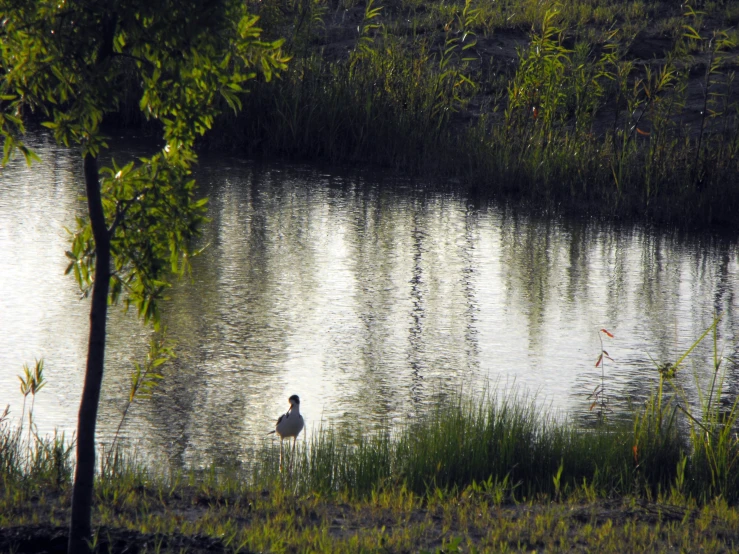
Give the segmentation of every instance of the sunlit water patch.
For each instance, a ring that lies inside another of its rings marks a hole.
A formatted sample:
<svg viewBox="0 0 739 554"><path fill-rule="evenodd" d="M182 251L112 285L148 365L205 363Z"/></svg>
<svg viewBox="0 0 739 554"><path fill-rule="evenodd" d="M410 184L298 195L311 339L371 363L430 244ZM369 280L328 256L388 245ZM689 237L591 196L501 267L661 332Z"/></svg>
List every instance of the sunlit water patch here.
<svg viewBox="0 0 739 554"><path fill-rule="evenodd" d="M122 431L123 441L136 444L145 455L167 458L176 464L238 459L263 438L293 393L300 395L308 429L322 422L347 429L368 428L381 422L403 423L453 391L478 394L493 387L533 395L544 405L583 422L589 417L588 395L600 383L602 370L594 365L601 348L598 330L606 327L615 337L603 343L612 360L605 367L606 393L615 414L644 398L656 382L655 362L673 361L722 313L718 337L727 361L729 396L736 388L738 256L736 242L715 236L683 236L632 226L538 217L495 205L480 206L462 196L428 189L397 177L359 172L326 172L305 166L261 165L229 159L203 159L196 175L210 201L210 221L203 230L203 254L194 260L192 277L175 285L162 312L169 336L176 344L177 358L164 368L165 379L152 397L134 405ZM19 160L2 170L0 184L0 405L9 404L16 418L23 406L17 376L24 364L43 357L49 384L37 397L33 413L40 432L74 431L85 361L89 305L65 271L68 228L83 208L80 163L68 153L41 141L36 146L43 161L29 169ZM144 358L150 331L129 314L112 309L99 428L100 441L109 442L119 422L133 362ZM711 376L712 343L705 342L690 357L680 382L694 394L694 374L704 385Z"/></svg>

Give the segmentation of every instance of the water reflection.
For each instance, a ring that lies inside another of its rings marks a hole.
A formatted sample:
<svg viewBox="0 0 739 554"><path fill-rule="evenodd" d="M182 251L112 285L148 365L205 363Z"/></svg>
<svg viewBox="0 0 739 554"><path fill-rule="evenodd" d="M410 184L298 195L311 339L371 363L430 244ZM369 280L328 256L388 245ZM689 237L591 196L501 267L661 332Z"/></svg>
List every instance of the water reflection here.
<svg viewBox="0 0 739 554"><path fill-rule="evenodd" d="M492 383L538 394L541 401L578 418L588 418L588 395L600 380L598 329L605 327L616 335L604 345L616 362L607 366L607 392L616 411L645 396L657 380L653 362L673 360L709 326L716 311L724 315L718 330L729 372L728 394L737 393L737 245L732 241L710 236L681 236L642 228L534 216L495 206L478 206L452 194L415 189L414 183L383 175L327 173L299 166L263 166L231 160L204 160L197 174L205 193L211 197L209 224L204 228L203 254L194 261L192 278L176 285L164 310L164 321L177 344L178 357L166 369L166 379L152 398L135 406L123 431L124 440L137 444L146 455L164 457L177 464L218 462L243 457L287 407L288 395L299 392L308 428L322 421L351 429L385 420L402 422L453 390L480 391ZM23 363L44 356L50 385L38 397L35 410L41 432L74 429L86 344L88 303L79 300L74 282L63 274L67 241L63 226L72 226L75 210L81 209L78 164L64 153L40 142L43 163L30 170L18 162L3 170L0 188L0 288L0 404L10 403L17 415L21 404L16 377ZM143 357L149 334L132 316L112 310L100 426L100 440L109 441L119 419L132 361ZM711 344L699 346L681 379L695 393L691 372L705 385L710 378Z"/></svg>

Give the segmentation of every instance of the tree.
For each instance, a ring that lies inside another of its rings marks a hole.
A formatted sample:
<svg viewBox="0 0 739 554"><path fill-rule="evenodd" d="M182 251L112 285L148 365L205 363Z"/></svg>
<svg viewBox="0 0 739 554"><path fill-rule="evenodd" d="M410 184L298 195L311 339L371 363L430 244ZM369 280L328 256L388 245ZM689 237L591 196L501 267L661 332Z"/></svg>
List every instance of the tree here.
<svg viewBox="0 0 739 554"><path fill-rule="evenodd" d="M91 300L89 338L85 376L78 420L76 458L68 552L89 551L95 460L95 428L104 366L107 307L120 300L136 307L143 320L158 324L158 301L163 298L170 272L179 273L187 268L191 242L204 218L205 200L196 199L194 182L190 176L196 138L208 130L222 107L238 110L246 82L261 76L267 80L287 66L278 42L262 42L256 16L248 14L244 0L0 0L0 131L3 137L3 164L18 149L30 164L36 156L22 143L27 123L35 120L52 131L57 143L78 149L82 158L88 215L79 219L69 253L69 269ZM159 121L165 146L149 158L101 169L98 156L109 147L102 130L106 119L120 110L124 93L134 89L145 117Z"/></svg>

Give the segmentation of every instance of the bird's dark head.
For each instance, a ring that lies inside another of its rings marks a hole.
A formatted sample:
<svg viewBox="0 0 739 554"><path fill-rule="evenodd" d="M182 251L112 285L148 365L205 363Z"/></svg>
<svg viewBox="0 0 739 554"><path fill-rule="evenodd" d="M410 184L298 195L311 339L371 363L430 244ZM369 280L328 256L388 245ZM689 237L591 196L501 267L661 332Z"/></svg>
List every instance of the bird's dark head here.
<svg viewBox="0 0 739 554"><path fill-rule="evenodd" d="M293 395L289 397L289 403L292 405L298 405L300 404L300 400L298 396L299 395Z"/></svg>

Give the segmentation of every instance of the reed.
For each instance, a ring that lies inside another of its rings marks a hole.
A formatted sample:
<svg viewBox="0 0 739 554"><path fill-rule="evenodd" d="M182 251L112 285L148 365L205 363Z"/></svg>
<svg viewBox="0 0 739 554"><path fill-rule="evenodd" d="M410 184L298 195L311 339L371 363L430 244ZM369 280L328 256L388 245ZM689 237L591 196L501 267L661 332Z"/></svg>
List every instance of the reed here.
<svg viewBox="0 0 739 554"><path fill-rule="evenodd" d="M718 318L675 362L658 366L659 385L646 402L628 418L601 418L595 427L583 427L566 418L556 417L534 399L513 392L502 397L494 391L474 399L457 394L446 398L427 413L400 428L383 427L368 435L353 436L322 427L312 433L310 443L299 448L291 485L304 492L340 493L348 491L361 497L383 489L404 488L420 496L435 490L460 491L474 483L496 483L508 499L567 497L587 489L599 497L634 495L653 499L673 492L705 503L718 496L731 501L739 500L739 480L735 471L739 462L739 439L737 435L737 401L727 399L717 335ZM715 359L710 386L691 401L676 377L690 353L712 333ZM256 457L262 468L259 481L266 483L277 478L274 450L267 449Z"/></svg>
<svg viewBox="0 0 739 554"><path fill-rule="evenodd" d="M634 411L632 417L601 417L595 426L585 427L542 408L540 401L513 391L503 395L494 390L475 398L459 394L446 396L426 412L402 426L384 425L372 432L337 430L329 426L314 430L309 441L298 446L290 475L280 475L276 445L266 444L256 450L248 464L237 471L239 480L250 487L266 486L287 478L290 486L304 493L348 494L362 498L382 490L405 489L420 496L435 490L460 491L474 483L494 483L510 499L568 496L586 487L603 497L631 495L653 498L671 491L704 502L719 496L730 501L739 500L739 439L737 435L737 400L726 396L724 358L719 351L718 318L674 363L658 364L659 385L644 405ZM32 415L28 420L29 434L21 427L11 427L7 408L0 418L0 474L5 485L22 487L29 483L53 485L58 489L69 484L72 469L71 446L62 434L43 439L35 431ZM151 476L145 466L113 444L113 451L101 454L99 487L104 490L117 488L121 480L133 487L143 484ZM690 353L711 336L714 352L710 386L699 390L698 399L691 399L676 379ZM223 474L226 468L212 468L200 481L203 485ZM157 478L167 481L182 470L175 468ZM605 396L605 372L598 390ZM607 353L601 347L600 364ZM594 403L608 404L604 396Z"/></svg>
<svg viewBox="0 0 739 554"><path fill-rule="evenodd" d="M24 490L34 490L46 488L59 491L71 485L72 465L71 454L72 448L64 433L56 433L50 437L40 437L34 434L30 438L19 428L11 428L6 417L0 417L0 478L6 489L6 494L1 496L7 501L9 491Z"/></svg>
<svg viewBox="0 0 739 554"><path fill-rule="evenodd" d="M607 417L586 428L543 408L537 399L513 392L503 396L492 390L481 396L449 395L407 425L366 432L325 427L314 430L308 443L299 444L291 473L279 474L278 448L268 443L256 450L248 463L222 467L153 469L117 445L113 454L102 453L95 494L95 551L116 552L135 541L142 548L163 552L197 551L204 546L236 551L307 549L314 551L447 549L465 545L469 551L540 547L548 550L597 549L604 552L641 551L661 545L686 549L731 549L738 514L732 505L739 501L737 404L726 395L725 368L719 344L716 320L674 363L656 364L660 382L646 403L636 408L631 418ZM0 548L26 548L21 525L31 526L33 544L40 544L39 535L49 526L53 538L68 517L73 450L63 435L45 439L10 424L7 409L0 420ZM711 336L714 354L710 382L695 399L689 398L676 379L691 351Z"/></svg>
<svg viewBox="0 0 739 554"><path fill-rule="evenodd" d="M308 444L299 444L290 477L280 476L275 448L269 445L254 453L251 462L234 473L245 487L267 487L288 477L290 486L303 493L348 494L360 498L382 490L404 488L422 496L434 490L460 491L474 483L498 483L506 500L563 497L580 493L585 484L599 497L633 495L653 498L676 487L684 494L705 502L718 496L729 499L739 498L739 478L735 477L739 448L735 434L736 406L727 411L708 410L701 420L690 415L688 432L680 431L679 417L684 413L674 406L668 409L657 395L629 422L610 420L593 428L582 428L545 412L535 401L513 394L495 402L491 397L474 401L460 397L451 399L401 429L382 428L371 433L351 436L328 427L314 430ZM0 429L0 469L4 483L19 487L55 484L58 489L69 484L72 470L71 447L61 434L47 440L36 437L29 446L17 432L4 425ZM118 449L113 455L102 454L98 487L103 498L111 497L115 488L133 489L155 478L172 479L178 468L157 477L132 456ZM201 485L228 473L225 468L212 468L215 473L199 473Z"/></svg>
<svg viewBox="0 0 739 554"><path fill-rule="evenodd" d="M498 402L489 397L479 401L458 397L451 399L402 429L383 428L367 436L352 439L330 428L314 430L309 445L299 448L291 485L304 492L315 491L334 494L349 491L354 495L365 497L379 490L404 488L422 496L436 490L462 490L474 483L496 483L506 500L570 495L581 491L584 483L602 496L643 494L646 487L655 494L671 486L676 466L684 450L684 442L674 428L657 428L654 420L640 420L637 426L617 422L591 429L583 429L549 415L534 401L513 394ZM270 461L271 471L266 471L263 461L257 482L268 483L277 478L274 453L264 452L257 459ZM640 462L635 462L632 445L640 443Z"/></svg>
<svg viewBox="0 0 739 554"><path fill-rule="evenodd" d="M450 176L488 195L511 194L525 200L575 210L685 224L731 223L739 202L739 156L739 109L732 70L736 34L716 27L716 20L730 25L732 13L710 3L705 14L685 3L683 11L670 3L562 2L556 5L525 0L502 2L346 2L284 2L265 0L254 7L262 12L266 35L287 36L293 59L283 78L253 88L241 116L222 116L212 147L230 147L245 155L385 166L443 181ZM660 24L667 41L665 56L656 63L635 63L631 47L646 18ZM522 42L515 65L499 60L482 46L499 32L514 33ZM326 50L330 24L332 33L343 32L347 51ZM343 17L353 17L363 7L357 27L334 25ZM690 83L704 91L699 103L687 93ZM701 72L700 83L689 78ZM701 112L697 122L691 110Z"/></svg>

